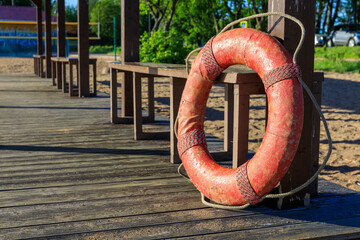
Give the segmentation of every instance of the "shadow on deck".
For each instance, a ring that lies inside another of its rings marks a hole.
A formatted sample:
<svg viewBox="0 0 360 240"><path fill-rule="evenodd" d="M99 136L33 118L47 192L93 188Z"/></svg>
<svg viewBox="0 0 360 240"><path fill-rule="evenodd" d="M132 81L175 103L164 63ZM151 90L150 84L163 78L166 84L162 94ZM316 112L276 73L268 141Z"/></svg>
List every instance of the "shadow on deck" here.
<svg viewBox="0 0 360 240"><path fill-rule="evenodd" d="M51 86L50 79L39 79L29 75L10 75L0 74L0 209L0 239L36 238L57 239L157 239L167 238L220 239L311 239L315 238L328 239L351 239L360 238L360 194L323 180L319 181L319 197L311 201L311 206L287 210L274 210L261 205L238 211L227 211L208 208L201 204L199 193L189 182L178 176L175 165L169 163L169 143L165 141L133 141L133 128L128 125L109 125L109 99L104 95L98 98L70 98L57 91Z"/></svg>

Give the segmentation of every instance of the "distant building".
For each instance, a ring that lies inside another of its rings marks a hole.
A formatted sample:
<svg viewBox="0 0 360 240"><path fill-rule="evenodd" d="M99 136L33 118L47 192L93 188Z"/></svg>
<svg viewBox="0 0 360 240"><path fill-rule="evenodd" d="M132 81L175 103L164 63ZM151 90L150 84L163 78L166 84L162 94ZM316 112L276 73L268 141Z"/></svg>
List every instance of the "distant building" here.
<svg viewBox="0 0 360 240"><path fill-rule="evenodd" d="M13 6L12 6L0 6L0 21L26 21L35 22L36 20L36 7ZM54 16L52 16L52 22L56 22L57 20L58 19ZM45 17L45 13L43 10L42 14L42 18L44 22Z"/></svg>
<svg viewBox="0 0 360 240"><path fill-rule="evenodd" d="M30 57L37 53L37 38L36 11L36 7L12 6L0 6L0 56L13 57ZM54 25L52 28L52 35L55 36L56 34L56 29ZM57 20L56 16L51 16L52 22L56 22ZM43 10L42 15L42 21L45 22L45 13ZM53 52L56 51L56 46L53 47ZM53 44L56 45L56 40L54 40Z"/></svg>

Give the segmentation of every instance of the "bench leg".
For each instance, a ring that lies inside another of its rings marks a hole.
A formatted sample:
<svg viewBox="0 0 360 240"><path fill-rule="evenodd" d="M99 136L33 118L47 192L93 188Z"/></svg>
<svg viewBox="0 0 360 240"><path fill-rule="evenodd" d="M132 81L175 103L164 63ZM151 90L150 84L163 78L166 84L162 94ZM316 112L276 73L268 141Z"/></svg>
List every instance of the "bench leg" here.
<svg viewBox="0 0 360 240"><path fill-rule="evenodd" d="M170 80L170 162L173 163L181 163L181 160L178 154L177 147L177 139L174 132L175 125L175 121L177 117L179 107L182 94L184 87L185 87L186 79L171 77Z"/></svg>
<svg viewBox="0 0 360 240"><path fill-rule="evenodd" d="M57 89L61 89L62 85L62 77L61 64L62 63L58 62L56 64L57 69L56 72L57 77L56 75L57 79Z"/></svg>
<svg viewBox="0 0 360 240"><path fill-rule="evenodd" d="M237 168L248 160L248 142L249 120L249 109L250 95L239 95L239 87L240 87L237 83L234 87L234 118L233 151L233 168Z"/></svg>
<svg viewBox="0 0 360 240"><path fill-rule="evenodd" d="M110 70L111 77L110 86L110 118L112 123L116 123L118 118L118 109L117 94L117 70L112 68Z"/></svg>
<svg viewBox="0 0 360 240"><path fill-rule="evenodd" d="M232 84L225 84L225 97L224 118L224 150L227 154L229 156L233 155L232 154L232 147L234 128L234 122L233 124L234 116L234 85Z"/></svg>
<svg viewBox="0 0 360 240"><path fill-rule="evenodd" d="M52 82L53 86L56 86L55 77L56 79L56 62L53 61L52 64Z"/></svg>
<svg viewBox="0 0 360 240"><path fill-rule="evenodd" d="M134 118L134 140L138 140L141 139L142 133L142 98L141 89L142 85L141 80L141 75L137 73L133 73L133 101L134 101L133 105L134 109L133 108Z"/></svg>
<svg viewBox="0 0 360 240"><path fill-rule="evenodd" d="M62 92L64 93L68 92L66 90L66 63L64 62L60 65L62 65L63 74L62 75Z"/></svg>
<svg viewBox="0 0 360 240"><path fill-rule="evenodd" d="M154 122L155 121L155 117L154 100L154 77L148 77L148 104L149 120L150 122Z"/></svg>
<svg viewBox="0 0 360 240"><path fill-rule="evenodd" d="M96 69L96 63L94 63L93 66L93 94L92 94L95 98L97 95L97 89L96 74L97 74Z"/></svg>
<svg viewBox="0 0 360 240"><path fill-rule="evenodd" d="M73 90L73 64L69 63L69 95L70 97L74 95Z"/></svg>

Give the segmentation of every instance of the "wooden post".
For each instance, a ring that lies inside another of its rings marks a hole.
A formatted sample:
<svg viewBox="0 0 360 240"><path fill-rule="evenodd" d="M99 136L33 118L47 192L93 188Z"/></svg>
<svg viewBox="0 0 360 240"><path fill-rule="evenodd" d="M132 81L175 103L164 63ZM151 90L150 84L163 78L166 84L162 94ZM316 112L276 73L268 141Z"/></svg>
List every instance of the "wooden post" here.
<svg viewBox="0 0 360 240"><path fill-rule="evenodd" d="M45 44L46 72L46 76L47 78L51 78L51 57L52 53L51 38L51 0L45 0Z"/></svg>
<svg viewBox="0 0 360 240"><path fill-rule="evenodd" d="M57 0L57 12L58 10L57 17L58 17L57 22L57 56L60 57L65 57L65 1L63 0Z"/></svg>
<svg viewBox="0 0 360 240"><path fill-rule="evenodd" d="M42 55L43 53L43 42L42 37L43 33L42 24L42 1L37 1L37 36L37 53L38 55Z"/></svg>
<svg viewBox="0 0 360 240"><path fill-rule="evenodd" d="M90 97L89 84L89 27L88 0L78 0L78 13L77 11L78 17L78 49L79 81L79 97Z"/></svg>
<svg viewBox="0 0 360 240"><path fill-rule="evenodd" d="M127 0L121 0L121 49L122 47L121 56L121 62L138 62L139 60L139 1ZM132 74L125 74L122 84L123 95L122 98L122 116L133 116L133 103Z"/></svg>
<svg viewBox="0 0 360 240"><path fill-rule="evenodd" d="M269 12L281 12L292 15L302 21L306 30L306 37L303 45L298 57L298 63L302 69L303 79L310 89L313 89L314 58L315 4L315 0L299 0L295 1L283 0L270 0L268 6ZM312 139L312 135L315 130L313 107L312 102L308 96L304 91L304 124L301 138L297 153L288 172L280 183L282 192L286 192L299 186L311 177L313 170L314 160L312 152L316 150L312 145L316 144L317 150L319 146L319 140L315 143ZM293 55L300 37L300 28L293 21L281 19L279 22L278 17L274 16L269 18L268 23L268 29L272 29L271 34L283 40L283 44L288 51ZM278 208L285 208L301 206L308 202L310 195L309 187L287 198L279 200L277 204ZM318 122L319 118L315 121Z"/></svg>

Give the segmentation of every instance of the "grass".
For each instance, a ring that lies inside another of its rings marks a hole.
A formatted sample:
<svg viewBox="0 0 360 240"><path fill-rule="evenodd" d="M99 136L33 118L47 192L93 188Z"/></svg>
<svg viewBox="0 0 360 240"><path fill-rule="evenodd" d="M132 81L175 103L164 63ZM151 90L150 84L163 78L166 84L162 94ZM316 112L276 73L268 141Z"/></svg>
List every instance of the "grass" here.
<svg viewBox="0 0 360 240"><path fill-rule="evenodd" d="M353 59L359 59L360 61L360 46L352 47L343 46L329 47L323 46L325 47L316 47L315 50L315 58L329 58L333 57Z"/></svg>
<svg viewBox="0 0 360 240"><path fill-rule="evenodd" d="M110 54L114 53L114 49L113 46L90 46L89 51L91 53L95 53ZM116 53L119 54L121 53L121 47L117 47L116 49Z"/></svg>
<svg viewBox="0 0 360 240"><path fill-rule="evenodd" d="M354 61L349 62L351 61L334 62L329 60L316 60L314 65L314 69L317 70L325 71L329 71L341 73L348 72L356 73L360 73L360 61L352 62Z"/></svg>
<svg viewBox="0 0 360 240"><path fill-rule="evenodd" d="M360 73L360 46L350 48L346 46L337 47L333 47L329 48L325 46L320 48L315 48L315 62L314 66L315 70L330 71L342 73L347 72ZM345 59L351 59L351 61L347 60Z"/></svg>

